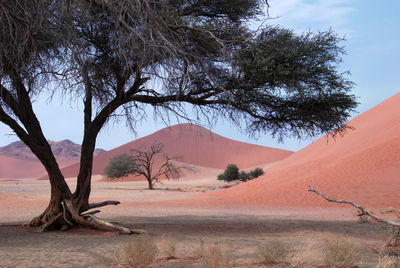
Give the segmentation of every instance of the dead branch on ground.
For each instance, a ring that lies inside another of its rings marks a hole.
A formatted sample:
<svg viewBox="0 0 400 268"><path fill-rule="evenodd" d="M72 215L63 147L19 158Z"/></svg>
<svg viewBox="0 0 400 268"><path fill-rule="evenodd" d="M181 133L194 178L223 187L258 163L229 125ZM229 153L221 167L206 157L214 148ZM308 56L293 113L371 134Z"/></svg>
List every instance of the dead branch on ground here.
<svg viewBox="0 0 400 268"><path fill-rule="evenodd" d="M383 218L378 216L354 202L353 201L337 199L329 197L322 193L317 190L311 186L309 186L309 191L313 192L321 196L329 202L345 204L348 204L355 207L361 212L358 216L366 215L376 220L377 221L388 225L394 227L393 233L389 240L386 244L385 246L390 246L395 247L400 246L400 222L396 222L388 219Z"/></svg>

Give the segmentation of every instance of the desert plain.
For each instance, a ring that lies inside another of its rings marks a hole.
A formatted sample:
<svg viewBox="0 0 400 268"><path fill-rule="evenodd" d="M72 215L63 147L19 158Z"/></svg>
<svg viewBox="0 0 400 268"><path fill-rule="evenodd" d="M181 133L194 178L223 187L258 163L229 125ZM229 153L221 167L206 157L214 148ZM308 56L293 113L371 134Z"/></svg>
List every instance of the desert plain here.
<svg viewBox="0 0 400 268"><path fill-rule="evenodd" d="M293 152L233 141L217 135L201 127L184 124L171 127L99 155L94 158L91 200L97 202L108 200L118 200L122 204L102 208L98 217L136 229L146 230L150 239L159 245L159 252L150 267L207 267L208 263L200 249L207 250L216 245L225 259L230 259L217 267L226 267L228 262L231 267L327 267L324 258L326 241L348 241L357 252L352 267L376 267L390 231L390 227L372 220L360 220L354 207L330 203L308 190L310 185L331 197L354 201L382 216L396 220L396 215L388 212L392 209L399 209L400 173L400 93L353 119L349 124L352 128L342 137L323 137L297 152ZM50 195L50 186L45 176L39 176L37 163L30 161L25 166L24 160L2 155L0 174L0 267L118 267L118 258L126 245L138 239L138 235L122 235L115 233L84 229L39 233L37 229L26 227L26 223L45 209ZM147 184L143 178L131 176L118 180L105 179L101 174L109 158L135 147L155 142L164 143L166 152L180 156L180 161L195 168L195 172L185 173L181 179L157 184L155 190L147 190ZM257 179L235 185L217 181L217 177L229 163L234 163L244 170L261 167L266 173ZM288 255L271 263L264 263L258 255L259 248L277 240L283 243L289 251ZM78 164L68 164L62 170L69 184L74 185ZM168 258L161 250L166 241L172 241L176 250L174 258ZM29 178L30 169L35 175Z"/></svg>

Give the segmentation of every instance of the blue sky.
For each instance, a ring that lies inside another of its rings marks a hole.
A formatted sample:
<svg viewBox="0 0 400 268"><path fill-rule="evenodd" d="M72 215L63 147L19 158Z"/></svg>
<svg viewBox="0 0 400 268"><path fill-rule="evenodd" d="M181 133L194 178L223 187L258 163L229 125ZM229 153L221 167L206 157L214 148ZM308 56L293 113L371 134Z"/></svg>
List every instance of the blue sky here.
<svg viewBox="0 0 400 268"><path fill-rule="evenodd" d="M378 1L354 0L269 0L270 6L269 12L271 19L266 23L283 25L300 33L306 31L324 31L331 28L337 33L347 39L343 44L347 52L340 67L341 71L351 71L350 79L356 83L353 92L359 99L360 104L356 115L365 111L394 95L400 91L400 27L400 17L397 13L400 9L400 1L396 0ZM34 102L34 108L41 123L47 138L56 141L68 139L80 144L82 138L82 111L80 102L60 101L61 97L57 96L51 102L45 95ZM163 122L153 120L151 114L148 121L138 125L134 134L126 127L124 122L116 123L110 123L101 132L96 146L108 150L147 135L166 126ZM214 126L211 131L229 138L246 142L292 150L298 150L313 141L309 139L300 141L285 138L284 143L278 143L268 135L263 135L257 139L249 138L228 122L221 121ZM0 146L4 146L18 139L8 127L0 122Z"/></svg>

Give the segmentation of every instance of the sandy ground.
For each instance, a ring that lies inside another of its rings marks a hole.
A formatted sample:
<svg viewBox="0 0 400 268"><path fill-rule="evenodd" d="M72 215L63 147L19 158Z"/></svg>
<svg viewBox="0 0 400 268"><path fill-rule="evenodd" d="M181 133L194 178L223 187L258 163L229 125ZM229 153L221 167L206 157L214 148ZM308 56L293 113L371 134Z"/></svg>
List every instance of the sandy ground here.
<svg viewBox="0 0 400 268"><path fill-rule="evenodd" d="M266 242L277 239L286 243L295 252L302 252L311 244L314 251L320 249L327 237L342 237L353 242L360 250L360 258L359 267L375 267L379 256L371 249L383 244L386 236L387 228L381 224L373 223L359 224L354 210L341 207L335 208L309 208L259 207L193 206L189 200L202 198L204 194L198 191L202 189L218 191L222 183L215 180L185 180L169 182L152 191L146 190L145 182L102 182L96 177L93 184L92 201L117 200L122 201L120 206L103 208L99 216L104 219L119 222L134 229L145 229L156 243L161 243L162 236L176 241L177 259L167 261L160 251L156 261L149 267L206 267L197 252L202 240L206 246L216 243L230 255L234 267L288 267L288 261L272 265L261 264L256 255L257 249ZM122 235L83 229L40 233L36 229L21 226L42 211L47 204L50 190L47 181L27 180L2 180L0 186L0 267L111 267L115 257L124 245L137 239L137 235ZM323 264L321 257L316 257L315 268ZM69 179L69 183L73 188L75 180Z"/></svg>

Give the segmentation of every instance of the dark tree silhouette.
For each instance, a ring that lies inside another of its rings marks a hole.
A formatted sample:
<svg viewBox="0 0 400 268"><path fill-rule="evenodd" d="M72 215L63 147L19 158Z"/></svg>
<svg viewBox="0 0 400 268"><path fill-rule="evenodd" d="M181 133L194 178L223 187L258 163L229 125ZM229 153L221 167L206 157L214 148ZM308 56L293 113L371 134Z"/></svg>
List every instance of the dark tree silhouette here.
<svg viewBox="0 0 400 268"><path fill-rule="evenodd" d="M171 179L177 179L181 176L184 169L189 169L188 167L180 165L174 163L174 159L163 153L163 146L160 144L152 144L149 149L142 149L144 150L136 149L132 149L132 157L135 162L136 168L131 173L138 175L142 175L146 178L150 190L154 190L154 183L160 183L164 179L170 180ZM157 156L160 156L160 159L157 159Z"/></svg>
<svg viewBox="0 0 400 268"><path fill-rule="evenodd" d="M236 164L228 164L226 168L224 172L224 173L218 175L217 179L229 182L239 180L239 174L240 176L239 169Z"/></svg>
<svg viewBox="0 0 400 268"><path fill-rule="evenodd" d="M0 121L9 126L32 151L46 168L51 186L51 195L49 204L42 214L31 221L30 226L40 226L41 230L57 229L65 225L84 225L99 229L129 231L100 220L87 211L95 207L119 203L115 201L89 205L93 156L97 135L105 124L112 118L125 115L128 124L134 129L136 123L146 119L145 106L154 107L154 115L168 121L168 116L195 121L199 118L211 122L219 118L226 118L239 126L244 125L248 134L269 133L279 138L287 136L305 137L331 132L340 134L346 127L345 122L356 105L355 97L349 93L352 83L336 69L344 50L339 45L340 39L332 31L299 35L277 26L264 26L256 31L249 30L247 21L263 17L266 2L259 0L140 0L103 1L99 0L17 0L0 2ZM75 191L69 188L61 172L32 107L32 102L43 92L53 93L58 90L66 97L83 102L83 138L79 172Z"/></svg>
<svg viewBox="0 0 400 268"><path fill-rule="evenodd" d="M216 179L221 180L228 182L237 181L246 182L255 178L257 178L265 173L263 169L259 168L257 168L248 172L242 171L239 172L239 169L236 164L229 164L226 168L224 172L224 173L218 175Z"/></svg>

